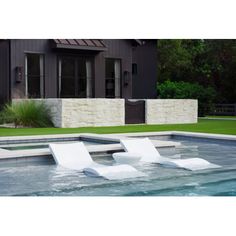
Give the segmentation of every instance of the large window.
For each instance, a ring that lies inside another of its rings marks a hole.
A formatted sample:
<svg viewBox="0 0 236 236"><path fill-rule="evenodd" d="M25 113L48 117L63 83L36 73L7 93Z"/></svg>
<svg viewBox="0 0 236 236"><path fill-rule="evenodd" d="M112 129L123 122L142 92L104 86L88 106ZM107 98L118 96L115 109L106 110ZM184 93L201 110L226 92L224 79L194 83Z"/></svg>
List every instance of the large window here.
<svg viewBox="0 0 236 236"><path fill-rule="evenodd" d="M92 63L91 59L81 58L65 57L61 57L59 60L59 67L58 65L59 71L59 97L66 98L86 98L92 97Z"/></svg>
<svg viewBox="0 0 236 236"><path fill-rule="evenodd" d="M106 59L106 80L105 84L106 94L106 98L120 98L121 96L121 88L120 90L121 84L121 60L117 59L112 59L108 58L110 59Z"/></svg>
<svg viewBox="0 0 236 236"><path fill-rule="evenodd" d="M44 56L40 54L26 54L25 60L25 64L26 88L26 97L31 98L42 98L44 95Z"/></svg>

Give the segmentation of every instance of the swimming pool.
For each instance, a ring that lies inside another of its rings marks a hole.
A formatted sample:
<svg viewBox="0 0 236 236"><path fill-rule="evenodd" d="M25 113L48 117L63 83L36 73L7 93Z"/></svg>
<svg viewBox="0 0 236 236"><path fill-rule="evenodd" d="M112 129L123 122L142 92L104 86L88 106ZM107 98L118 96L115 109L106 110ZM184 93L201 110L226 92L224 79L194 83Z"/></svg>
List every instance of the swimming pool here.
<svg viewBox="0 0 236 236"><path fill-rule="evenodd" d="M160 153L167 156L175 155L179 158L201 157L211 162L222 166L222 168L209 170L191 172L186 170L166 168L158 165L135 166L139 170L144 172L149 176L141 178L115 181L110 181L99 178L88 177L83 174L76 171L65 169L55 165L51 162L20 164L11 167L3 166L0 167L0 195L33 196L236 196L236 142L221 141L215 140L208 140L197 138L186 138L176 135L172 136L152 136L151 139L162 139L181 142L181 145L174 148L169 148L159 149ZM94 157L95 161L105 164L115 164L109 155L98 158Z"/></svg>
<svg viewBox="0 0 236 236"><path fill-rule="evenodd" d="M77 136L71 137L67 137L55 138L57 137L51 138L35 138L34 136L34 139L28 138L22 138L15 140L0 140L0 149L2 149L12 151L22 150L43 149L48 149L48 144L51 143L63 143L68 142L66 143L74 142L83 141L86 146L92 145L109 144L113 144L118 143L118 141L110 140L104 140L96 138L86 137L82 137L75 135Z"/></svg>
<svg viewBox="0 0 236 236"><path fill-rule="evenodd" d="M8 145L0 146L0 148L11 151L24 150L40 149L44 149L49 148L49 145L47 144L37 144L37 145L33 143L29 144L22 144L24 145L20 144L16 145L17 144L12 145ZM86 146L93 145L99 145L99 143L95 142L91 142L83 141ZM74 141L67 141L69 143ZM59 141L58 141L54 143L59 143ZM78 140L81 141L83 140Z"/></svg>

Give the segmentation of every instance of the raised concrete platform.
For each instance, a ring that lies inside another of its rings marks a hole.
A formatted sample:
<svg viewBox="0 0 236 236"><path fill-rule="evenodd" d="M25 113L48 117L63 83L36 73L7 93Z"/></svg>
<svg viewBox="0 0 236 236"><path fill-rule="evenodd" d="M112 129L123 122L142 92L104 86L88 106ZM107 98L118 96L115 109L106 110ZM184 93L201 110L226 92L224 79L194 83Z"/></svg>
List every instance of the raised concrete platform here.
<svg viewBox="0 0 236 236"><path fill-rule="evenodd" d="M24 150L15 150L9 151L11 150L2 149L1 147L13 147L18 146L18 147L30 145L36 145L41 146L42 144L46 145L51 142L57 140L60 142L73 142L80 141L101 142L105 142L105 144L87 145L87 149L92 155L96 155L108 153L110 154L119 151L124 151L122 147L119 142L121 138L131 138L124 135L110 135L112 134L107 135L89 134L68 134L64 135L56 135L34 136L26 136L4 137L0 138L0 161L5 161L9 160L16 161L22 160L26 161L35 158L51 158L51 154L48 148L43 148ZM172 147L173 148L181 144L178 142L166 141L152 140L156 148L168 148Z"/></svg>
<svg viewBox="0 0 236 236"><path fill-rule="evenodd" d="M191 132L171 131L164 132L148 132L132 133L110 134L105 134L103 135L86 133L80 134L47 135L33 136L24 136L4 137L0 137L0 156L0 161L11 161L15 162L24 161L26 162L38 159L48 159L52 158L48 148L41 149L21 150L16 150L12 151L1 148L5 146L24 146L32 144L37 145L47 144L51 142L59 139L60 142L70 142L81 141L100 142L104 142L104 143L93 145L87 145L88 151L94 156L105 155L120 151L124 151L120 143L120 139L129 138L150 137L163 136L170 136L175 135L184 137L195 138L201 138L205 139L214 140L229 141L236 142L236 135L225 135L217 134L197 133ZM178 142L157 140L152 140L156 148L174 148L182 143Z"/></svg>

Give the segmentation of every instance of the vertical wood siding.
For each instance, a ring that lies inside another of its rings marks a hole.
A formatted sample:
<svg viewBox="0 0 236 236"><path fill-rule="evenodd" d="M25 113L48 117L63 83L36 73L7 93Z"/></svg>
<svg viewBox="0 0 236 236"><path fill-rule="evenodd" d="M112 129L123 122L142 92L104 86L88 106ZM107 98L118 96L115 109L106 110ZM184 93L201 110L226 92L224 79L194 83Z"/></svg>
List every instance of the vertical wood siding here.
<svg viewBox="0 0 236 236"><path fill-rule="evenodd" d="M22 40L11 40L11 63L10 67L11 77L11 88L12 98L24 98L25 94L25 74L21 83L15 83L15 70L17 66L22 66L25 73L25 57L26 53L37 53L44 54L45 86L45 98L57 98L57 61L58 55L78 55L82 56L88 54L94 57L94 95L98 98L105 98L105 58L114 58L122 60L121 86L122 96L124 98L156 98L156 84L157 74L156 69L157 65L156 58L156 41L149 41L145 46L138 46L133 49L132 40L110 39L103 40L108 49L106 52L97 52L74 50L52 49L49 39L26 39ZM137 62L138 66L138 78L129 81L128 85L124 87L124 72L127 70L132 78L132 62ZM3 87L5 86L5 82L1 82ZM0 72L5 74L8 72Z"/></svg>
<svg viewBox="0 0 236 236"><path fill-rule="evenodd" d="M137 75L133 77L133 87L132 85L133 93L133 98L137 99L148 98L156 98L157 96L156 85L157 87L157 41L155 40L148 40L145 45L139 46L135 48L133 48L133 63L137 63Z"/></svg>
<svg viewBox="0 0 236 236"><path fill-rule="evenodd" d="M104 54L105 59L106 58L112 58L121 59L122 62L121 67L122 71L121 76L121 85L122 97L125 98L132 98L132 80L130 80L130 83L126 86L124 86L123 80L124 76L124 72L127 71L129 72L131 77L132 63L132 44L131 40L109 39L106 40L104 40L104 42L108 48L108 52L107 50Z"/></svg>
<svg viewBox="0 0 236 236"><path fill-rule="evenodd" d="M27 39L25 40L11 40L11 78L12 94L12 98L17 98L21 97L21 98L25 96L25 74L24 74L24 80L20 83L15 83L15 68L18 66L22 66L25 73L25 57L26 53L39 53L44 55L44 62L45 84L45 98L55 98L57 95L57 57L55 52L51 49L49 40L45 39Z"/></svg>
<svg viewBox="0 0 236 236"><path fill-rule="evenodd" d="M0 106L4 103L9 100L9 61L9 41L7 40L0 42Z"/></svg>

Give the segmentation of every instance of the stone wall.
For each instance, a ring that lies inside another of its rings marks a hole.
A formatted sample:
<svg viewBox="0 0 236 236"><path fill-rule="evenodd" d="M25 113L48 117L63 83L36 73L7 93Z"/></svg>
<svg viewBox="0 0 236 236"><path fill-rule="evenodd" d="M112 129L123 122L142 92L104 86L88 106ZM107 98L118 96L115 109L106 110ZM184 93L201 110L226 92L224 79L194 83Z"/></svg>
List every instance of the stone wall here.
<svg viewBox="0 0 236 236"><path fill-rule="evenodd" d="M146 102L146 124L168 124L189 123L197 123L198 113L198 104L197 100L187 99L147 99Z"/></svg>
<svg viewBox="0 0 236 236"><path fill-rule="evenodd" d="M50 108L52 116L52 121L55 127L63 127L62 125L63 123L62 108L62 100L60 99L43 99L43 100L48 107ZM43 101L40 99L38 99L38 101ZM35 100L37 101L36 98Z"/></svg>
<svg viewBox="0 0 236 236"><path fill-rule="evenodd" d="M95 126L115 126L124 125L125 121L124 106L124 99L102 99L96 98L98 99L62 99L62 127L72 127Z"/></svg>
<svg viewBox="0 0 236 236"><path fill-rule="evenodd" d="M32 100L41 102L43 101L50 108L52 115L52 120L55 127L70 128L76 127L95 126L117 126L124 125L125 119L124 99L104 99L100 98L94 99L90 98L88 99L32 99ZM23 101L26 99L14 99L13 102L18 102Z"/></svg>
<svg viewBox="0 0 236 236"><path fill-rule="evenodd" d="M42 101L51 108L52 118L55 127L71 128L75 127L96 126L119 126L125 124L125 103L124 99L118 99L91 98L87 99L33 99L36 101ZM197 100L185 99L146 99L146 124L166 124L189 123L196 123L197 119L198 105ZM14 99L13 102L19 102L26 99Z"/></svg>

